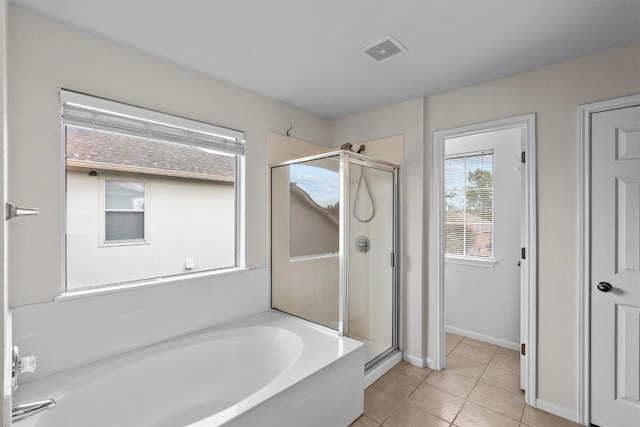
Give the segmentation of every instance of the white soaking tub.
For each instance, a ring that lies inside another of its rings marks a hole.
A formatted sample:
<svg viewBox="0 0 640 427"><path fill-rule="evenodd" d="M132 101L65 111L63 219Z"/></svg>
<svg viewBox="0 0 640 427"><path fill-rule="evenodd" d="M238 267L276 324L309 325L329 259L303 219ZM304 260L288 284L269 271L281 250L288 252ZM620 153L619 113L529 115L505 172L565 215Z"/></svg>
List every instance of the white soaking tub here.
<svg viewBox="0 0 640 427"><path fill-rule="evenodd" d="M219 425L256 426L346 426L363 412L364 367L364 350L362 344L301 320L274 311L270 311L238 321L28 382L20 385L13 398L13 404L22 404L49 398L56 399L56 407L16 423L18 427L37 426L215 426Z"/></svg>

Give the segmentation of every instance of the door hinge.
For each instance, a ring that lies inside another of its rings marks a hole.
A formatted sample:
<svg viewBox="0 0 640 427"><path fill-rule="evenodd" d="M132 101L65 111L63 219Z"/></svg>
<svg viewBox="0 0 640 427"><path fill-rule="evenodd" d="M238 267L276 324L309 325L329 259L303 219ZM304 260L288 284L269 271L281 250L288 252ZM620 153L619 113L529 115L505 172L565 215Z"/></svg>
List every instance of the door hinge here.
<svg viewBox="0 0 640 427"><path fill-rule="evenodd" d="M526 248L521 248L521 259L526 259Z"/></svg>
<svg viewBox="0 0 640 427"><path fill-rule="evenodd" d="M526 163L526 153L527 152L523 151L521 153L521 163Z"/></svg>
<svg viewBox="0 0 640 427"><path fill-rule="evenodd" d="M395 253L393 252L391 252L390 257L390 266L393 268L395 268Z"/></svg>
<svg viewBox="0 0 640 427"><path fill-rule="evenodd" d="M525 343L521 343L521 347L520 351L521 355L525 356L526 354L526 345Z"/></svg>

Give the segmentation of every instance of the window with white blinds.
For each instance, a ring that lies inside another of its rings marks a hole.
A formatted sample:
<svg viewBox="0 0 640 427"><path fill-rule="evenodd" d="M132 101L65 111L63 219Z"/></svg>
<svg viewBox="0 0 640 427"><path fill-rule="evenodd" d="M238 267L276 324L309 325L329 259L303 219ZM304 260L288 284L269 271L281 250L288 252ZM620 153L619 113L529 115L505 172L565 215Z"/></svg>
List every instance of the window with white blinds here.
<svg viewBox="0 0 640 427"><path fill-rule="evenodd" d="M445 252L447 256L489 259L493 259L493 151L488 151L458 154L447 156L445 162Z"/></svg>
<svg viewBox="0 0 640 427"><path fill-rule="evenodd" d="M102 287L118 287L158 282L165 278L187 274L235 268L239 266L240 179L244 144L244 133L239 131L73 92L61 90L61 117L64 133L66 173L66 291L76 291Z"/></svg>
<svg viewBox="0 0 640 427"><path fill-rule="evenodd" d="M105 241L144 240L144 183L125 181L105 180Z"/></svg>

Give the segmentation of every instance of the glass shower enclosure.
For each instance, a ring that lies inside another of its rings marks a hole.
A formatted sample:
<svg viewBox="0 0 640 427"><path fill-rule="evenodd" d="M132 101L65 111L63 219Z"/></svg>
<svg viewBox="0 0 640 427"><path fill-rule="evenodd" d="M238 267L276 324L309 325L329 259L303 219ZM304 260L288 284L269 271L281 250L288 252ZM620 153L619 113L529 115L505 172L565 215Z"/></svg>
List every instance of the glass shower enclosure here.
<svg viewBox="0 0 640 427"><path fill-rule="evenodd" d="M397 350L398 306L397 276L398 242L398 189L399 185L398 166L348 151L339 151L286 162L271 167L271 259L272 307L279 310L333 329L340 334L362 341L366 350L366 369Z"/></svg>

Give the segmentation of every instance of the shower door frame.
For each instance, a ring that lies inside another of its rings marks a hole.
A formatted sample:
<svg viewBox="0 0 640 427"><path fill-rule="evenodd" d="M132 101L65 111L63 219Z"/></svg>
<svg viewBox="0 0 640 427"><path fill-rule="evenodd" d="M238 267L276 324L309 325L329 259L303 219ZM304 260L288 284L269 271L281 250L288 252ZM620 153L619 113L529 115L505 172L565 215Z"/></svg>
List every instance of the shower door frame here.
<svg viewBox="0 0 640 427"><path fill-rule="evenodd" d="M364 167L378 169L392 174L393 178L392 211L393 215L392 246L390 256L390 260L392 271L391 283L392 289L392 340L391 347L365 364L365 370L371 367L398 350L398 341L399 297L398 288L399 280L398 273L399 247L398 243L399 231L399 179L398 166L354 153L343 151L341 155L340 164L342 178L340 200L341 211L340 262L340 285L339 294L343 301L341 301L339 324L341 328L339 334L347 337L349 333L349 304L347 284L349 279L349 259L347 255L350 241L350 185L350 165L355 164Z"/></svg>
<svg viewBox="0 0 640 427"><path fill-rule="evenodd" d="M392 205L393 213L392 252L389 257L392 264L392 343L390 348L364 365L366 370L395 352L399 350L399 287L400 279L399 275L400 247L399 243L400 229L400 182L399 165L352 152L340 150L291 160L271 165L269 169L333 157L339 158L340 187L339 234L339 266L338 335L343 336L348 336L349 324L349 299L348 294L349 262L347 254L350 239L349 232L350 192L349 188L351 163L366 167L378 169L393 174L393 184Z"/></svg>

